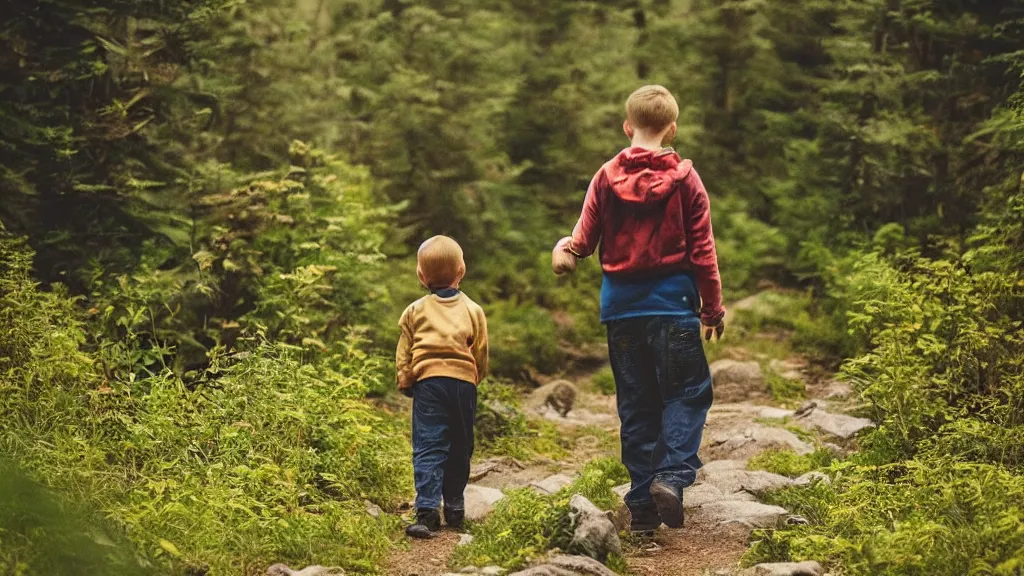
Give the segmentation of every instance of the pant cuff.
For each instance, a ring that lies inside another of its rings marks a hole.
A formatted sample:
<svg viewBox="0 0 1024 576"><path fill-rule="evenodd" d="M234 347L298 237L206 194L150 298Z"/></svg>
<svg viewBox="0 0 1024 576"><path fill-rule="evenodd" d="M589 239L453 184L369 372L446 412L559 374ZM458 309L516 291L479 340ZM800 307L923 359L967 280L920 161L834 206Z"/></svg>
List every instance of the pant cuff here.
<svg viewBox="0 0 1024 576"><path fill-rule="evenodd" d="M415 502L415 507L418 509L433 509L435 510L440 508L441 504L440 500L435 501L417 498Z"/></svg>

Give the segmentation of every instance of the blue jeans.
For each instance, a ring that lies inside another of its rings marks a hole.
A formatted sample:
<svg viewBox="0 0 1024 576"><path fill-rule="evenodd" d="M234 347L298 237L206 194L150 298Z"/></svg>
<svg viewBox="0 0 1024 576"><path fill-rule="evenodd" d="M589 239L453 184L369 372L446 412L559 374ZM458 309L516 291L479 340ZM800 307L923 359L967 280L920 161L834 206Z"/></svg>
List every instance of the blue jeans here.
<svg viewBox="0 0 1024 576"><path fill-rule="evenodd" d="M609 354L616 384L618 413L621 421L621 442L622 460L631 477L631 489L624 499L629 507L651 503L650 487L653 481L668 485L681 494L682 489L695 483L696 471L703 465L697 455L707 414L713 399L711 378L700 335L700 321L696 315L631 317L608 323Z"/></svg>
<svg viewBox="0 0 1024 576"><path fill-rule="evenodd" d="M476 386L468 382L451 378L437 377L419 381L413 388L412 436L414 480L417 493L416 504L417 509L438 509L443 498L446 509L455 510L464 508L464 490L468 482L470 471L470 463L474 448L474 427L477 398Z"/></svg>

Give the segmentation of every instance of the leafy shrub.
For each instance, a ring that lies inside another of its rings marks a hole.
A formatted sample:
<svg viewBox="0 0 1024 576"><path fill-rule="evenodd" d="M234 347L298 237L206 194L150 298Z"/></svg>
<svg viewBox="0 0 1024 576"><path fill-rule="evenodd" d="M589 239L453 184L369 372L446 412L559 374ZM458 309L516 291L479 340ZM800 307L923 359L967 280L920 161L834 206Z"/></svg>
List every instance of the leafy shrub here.
<svg viewBox="0 0 1024 576"><path fill-rule="evenodd" d="M1017 574L1024 565L1024 459L1020 448L1024 427L1019 407L1024 400L1024 331L1024 279L1011 246L1019 246L1024 228L1017 219L1003 221L998 233L984 226L966 252L950 251L941 258L924 258L914 250L887 254L882 249L851 255L847 263L850 274L832 284L837 310L844 310L849 330L863 352L843 363L841 372L871 404L872 417L881 424L863 438L863 450L846 463L832 466L833 484L783 490L771 499L808 518L811 524L762 533L747 561L822 559L850 574ZM787 467L776 455L754 464ZM1006 210L1011 215L1018 205L1011 199Z"/></svg>
<svg viewBox="0 0 1024 576"><path fill-rule="evenodd" d="M964 464L940 460L913 460L884 466L867 466L851 463L837 466L832 485L820 482L808 487L787 489L769 496L769 500L807 518L811 523L776 531L761 531L744 561L750 563L795 559L821 559L849 574L882 575L954 575L980 573L1010 576L1019 573L1024 557L1024 478L988 464Z"/></svg>
<svg viewBox="0 0 1024 576"><path fill-rule="evenodd" d="M409 449L402 423L363 402L368 383L380 377L382 359L360 351L359 339L335 339L335 354L317 354L313 363L306 348L268 341L259 333L239 338L234 352L216 348L205 371L187 383L165 367L148 376L135 371L140 353L130 336L117 345L90 351L81 347L86 335L73 301L59 291L41 292L27 277L30 254L19 241L0 237L0 253L9 256L0 267L0 329L5 353L0 374L0 411L9 425L0 430L0 447L33 477L100 511L124 531L142 558L148 558L158 573L186 566L216 574L238 574L277 562L337 564L355 570L373 571L387 551L398 520L389 515L377 520L364 513L364 498L394 509L410 490Z"/></svg>
<svg viewBox="0 0 1024 576"><path fill-rule="evenodd" d="M376 206L366 169L354 167L301 142L291 142L289 167L276 171L242 176L218 164L203 177L219 182L219 187L197 196L195 211L201 214L187 250L179 248L172 258L165 251L151 245L134 271L111 282L100 268L93 271L91 299L98 326L112 343L130 332L141 356L134 370L152 373L169 364L178 374L204 368L208 351L219 345L231 347L239 333L258 328L270 339L304 347L312 353L329 351L335 341L344 341L351 329L377 323L388 301L386 288L380 285L381 246L391 208Z"/></svg>
<svg viewBox="0 0 1024 576"><path fill-rule="evenodd" d="M724 296L728 299L735 299L743 296L755 289L758 281L772 280L781 281L786 279L785 260L786 238L779 230L760 220L751 217L742 202L737 197L714 198L713 210L715 226L716 247L721 265Z"/></svg>
<svg viewBox="0 0 1024 576"><path fill-rule="evenodd" d="M897 457L914 456L921 441L943 432L948 423L967 418L1014 428L1023 424L1014 407L1024 400L1024 379L1016 368L1024 361L1024 323L1014 311L1024 307L1024 290L1020 273L970 270L961 262L910 257L890 265L875 254L865 255L856 267L859 273L874 280L856 276L850 282L861 290L851 292L850 327L871 343L871 350L843 365L842 374L856 384L873 406L875 418L883 424L870 438L871 443ZM1001 462L1012 466L1020 463L1011 461Z"/></svg>
<svg viewBox="0 0 1024 576"><path fill-rule="evenodd" d="M503 302L490 305L487 311L492 372L497 376L506 377L519 377L532 367L548 373L553 372L558 368L558 363L563 357L559 350L559 343L556 325L550 313L536 306L517 305Z"/></svg>

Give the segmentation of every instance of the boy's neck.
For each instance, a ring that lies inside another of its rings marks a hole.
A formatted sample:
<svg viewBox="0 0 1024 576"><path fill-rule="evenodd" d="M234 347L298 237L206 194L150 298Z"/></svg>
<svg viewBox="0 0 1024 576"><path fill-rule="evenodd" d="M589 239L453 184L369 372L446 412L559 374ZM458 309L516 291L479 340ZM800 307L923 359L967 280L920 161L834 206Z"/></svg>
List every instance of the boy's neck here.
<svg viewBox="0 0 1024 576"><path fill-rule="evenodd" d="M631 147L637 147L644 148L649 150L658 151L662 150L662 140L660 134L648 134L636 131L631 141Z"/></svg>

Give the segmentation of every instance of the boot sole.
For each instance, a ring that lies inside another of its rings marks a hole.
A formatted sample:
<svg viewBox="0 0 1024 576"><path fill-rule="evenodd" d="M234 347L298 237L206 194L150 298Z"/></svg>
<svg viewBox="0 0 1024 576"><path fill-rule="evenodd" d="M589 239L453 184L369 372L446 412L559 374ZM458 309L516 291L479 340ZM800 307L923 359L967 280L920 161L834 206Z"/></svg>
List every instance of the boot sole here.
<svg viewBox="0 0 1024 576"><path fill-rule="evenodd" d="M652 484L650 491L663 523L670 528L678 528L683 525L684 517L684 513L681 499L675 495L674 491L668 487L657 484Z"/></svg>
<svg viewBox="0 0 1024 576"><path fill-rule="evenodd" d="M408 537L419 539L429 539L434 538L435 534L426 527L421 525L418 525L407 528L405 532Z"/></svg>

